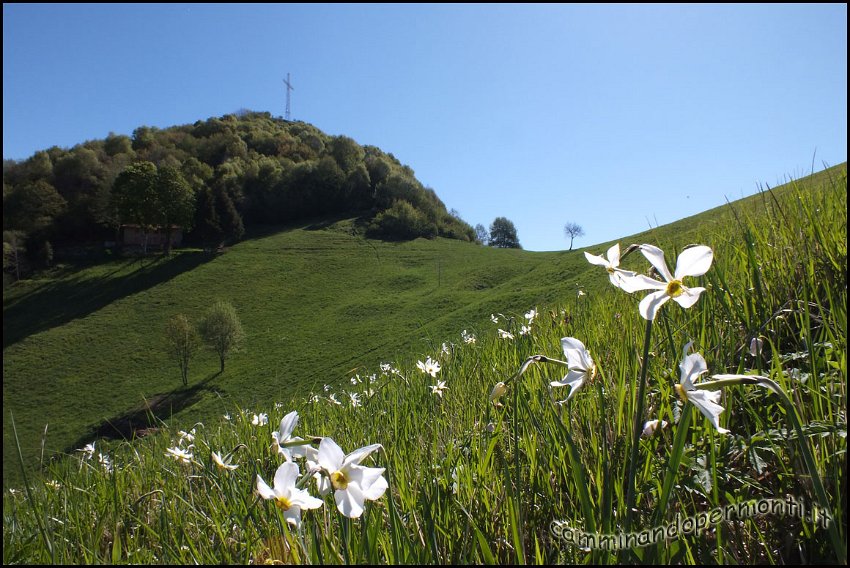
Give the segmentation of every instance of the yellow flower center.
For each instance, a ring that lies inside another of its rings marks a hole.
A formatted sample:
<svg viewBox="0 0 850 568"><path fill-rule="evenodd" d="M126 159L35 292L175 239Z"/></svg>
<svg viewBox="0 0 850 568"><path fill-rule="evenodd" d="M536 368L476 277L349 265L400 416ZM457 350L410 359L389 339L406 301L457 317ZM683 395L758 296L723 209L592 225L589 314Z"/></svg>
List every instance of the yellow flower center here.
<svg viewBox="0 0 850 568"><path fill-rule="evenodd" d="M330 478L332 485L335 490L345 490L349 483L348 479L342 471L336 471L331 474Z"/></svg>
<svg viewBox="0 0 850 568"><path fill-rule="evenodd" d="M613 267L609 266L607 268L606 266L606 270L609 274L613 274L615 273L615 269Z"/></svg>
<svg viewBox="0 0 850 568"><path fill-rule="evenodd" d="M684 403L685 403L689 402L687 397L686 394L685 388L680 384L676 384L675 389L679 397L682 401Z"/></svg>
<svg viewBox="0 0 850 568"><path fill-rule="evenodd" d="M671 280L667 285L666 290L666 294L670 297L674 298L679 296L684 292L684 287L681 280Z"/></svg>
<svg viewBox="0 0 850 568"><path fill-rule="evenodd" d="M289 509L292 505L291 501L287 497L283 496L275 496L275 505L280 509L285 511Z"/></svg>

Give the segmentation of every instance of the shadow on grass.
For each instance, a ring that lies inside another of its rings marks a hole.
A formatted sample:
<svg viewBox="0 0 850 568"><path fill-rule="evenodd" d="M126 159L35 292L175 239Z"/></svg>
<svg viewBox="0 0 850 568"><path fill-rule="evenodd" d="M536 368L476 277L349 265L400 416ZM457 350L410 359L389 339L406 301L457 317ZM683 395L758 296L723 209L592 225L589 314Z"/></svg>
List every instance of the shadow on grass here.
<svg viewBox="0 0 850 568"><path fill-rule="evenodd" d="M113 440L118 439L131 440L157 432L162 424L175 414L197 403L204 392L223 392L216 387L208 384L222 373L217 372L197 384L176 389L166 393L154 394L137 407L122 414L103 420L65 449L64 453L69 454L91 442L100 439Z"/></svg>
<svg viewBox="0 0 850 568"><path fill-rule="evenodd" d="M117 265L115 270L96 279L86 278L75 275L83 271L72 268L68 271L70 275L36 288L32 291L15 299L8 305L4 305L3 316L3 345L4 349L34 334L59 326L97 311L115 301L158 285L215 258L215 256L200 251L176 253L169 257L145 257L127 260ZM124 269L129 265L139 266L127 276L114 276L117 271Z"/></svg>

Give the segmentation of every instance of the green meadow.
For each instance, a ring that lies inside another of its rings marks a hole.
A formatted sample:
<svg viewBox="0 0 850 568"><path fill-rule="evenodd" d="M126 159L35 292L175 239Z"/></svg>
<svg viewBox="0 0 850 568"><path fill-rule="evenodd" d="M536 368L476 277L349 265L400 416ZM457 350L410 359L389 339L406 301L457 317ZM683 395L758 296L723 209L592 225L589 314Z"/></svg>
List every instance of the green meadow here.
<svg viewBox="0 0 850 568"><path fill-rule="evenodd" d="M845 164L680 221L619 240L620 248L646 243L662 248L671 271L688 245L706 245L714 251L710 269L683 284L706 289L690 308L666 302L650 325L637 311L646 291L627 293L612 286L604 268L589 264L583 251L603 256L612 242L563 253L494 249L442 238L397 242L364 239L354 219L335 219L284 227L267 227L218 255L183 249L170 255L62 265L4 292L4 563L616 563L846 563L846 329L847 220ZM287 506L257 494L257 475L271 486L282 460L270 435L291 410L300 416L294 432L318 448L320 438L333 439L345 452L380 443L362 464L383 469L387 490L354 519L340 512L334 491L323 496L299 459L299 487L322 499L321 508L301 511L300 526L287 523ZM217 356L202 351L191 362L187 387L162 347L167 318L181 312L195 322L219 298L235 305L247 337L220 374ZM708 365L698 383L716 382L720 396L722 433L676 391L687 343ZM563 530L615 536L669 525L715 511L725 512L702 529L616 550L597 541L569 542ZM549 384L566 376L562 346L563 337L574 337L586 346L595 367L578 391ZM771 499L800 502L829 521L777 510L730 513L728 507ZM638 250L624 258L622 268L649 275L650 263ZM665 421L652 435L634 436L636 417ZM236 470L216 468L211 452L227 455ZM416 365L430 357L441 366L431 376ZM193 456L183 463L167 449L183 448ZM496 401L489 395L500 381L506 390ZM252 423L259 413L268 414L268 425ZM91 442L97 449L89 455L79 450ZM179 436L194 429L194 440Z"/></svg>

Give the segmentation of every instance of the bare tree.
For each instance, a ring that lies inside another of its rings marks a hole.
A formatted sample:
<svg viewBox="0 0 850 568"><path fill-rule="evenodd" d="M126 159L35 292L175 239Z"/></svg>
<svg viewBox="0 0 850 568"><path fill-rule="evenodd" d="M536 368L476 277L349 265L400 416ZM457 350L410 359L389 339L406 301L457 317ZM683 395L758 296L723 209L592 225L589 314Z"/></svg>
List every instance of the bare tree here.
<svg viewBox="0 0 850 568"><path fill-rule="evenodd" d="M570 250L572 250L574 238L581 237L585 235L585 233L582 227L576 223L572 222L567 222L564 227L565 236L570 239Z"/></svg>
<svg viewBox="0 0 850 568"><path fill-rule="evenodd" d="M169 356L178 363L181 370L183 385L188 385L188 370L190 360L197 350L200 344L200 341L196 330L191 324L186 316L182 314L178 314L172 318L167 322L165 331L166 349Z"/></svg>

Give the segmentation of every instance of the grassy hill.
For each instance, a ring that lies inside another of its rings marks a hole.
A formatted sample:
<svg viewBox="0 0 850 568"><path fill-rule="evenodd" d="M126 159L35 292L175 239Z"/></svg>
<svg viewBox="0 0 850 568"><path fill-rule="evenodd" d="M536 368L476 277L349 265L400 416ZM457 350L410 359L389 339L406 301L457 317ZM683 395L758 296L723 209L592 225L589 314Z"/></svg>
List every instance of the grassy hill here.
<svg viewBox="0 0 850 568"><path fill-rule="evenodd" d="M646 292L630 294L611 286L603 269L588 264L581 252L545 253L484 249L452 241L375 242L356 237L349 220L269 230L215 258L187 250L169 259L112 262L58 270L40 281L17 284L4 299L4 519L4 563L191 564L286 562L402 564L493 563L846 563L846 165L620 241L658 244L666 253L666 265L698 253L701 267L660 286L670 295L705 288L689 308L669 301L651 321L636 309ZM191 368L191 384L185 388L158 348L163 322L176 311L196 318L218 297L234 302L249 337L221 375L215 357L207 353ZM270 440L280 418L297 410L297 434L318 445L323 476L338 490L324 495L314 486L310 462L285 465L291 475L274 475L284 460ZM74 452L74 457L45 464L44 473L19 482L11 477L17 445L9 436L12 410L30 473L38 467L46 422L44 456ZM298 485L317 498L314 511L293 511L285 492L272 499L257 482L261 477L283 490L303 473ZM130 423L146 425L141 399L149 400L159 431L135 441L104 441ZM566 371L553 357L565 357L584 382L580 393L553 385ZM331 438L360 462L381 468L368 475L331 457ZM638 533L662 539L613 549L609 540ZM827 522L783 508L760 511L792 498ZM689 531L680 521L707 517L718 514L705 531ZM649 258L634 252L623 267L646 272ZM564 336L587 347L585 356L561 351ZM518 334L530 307L540 310L529 334ZM349 500L358 489L369 500L355 513ZM440 362L429 374L415 363L428 357ZM678 256L689 243L711 247L709 267L705 247ZM97 453L73 451L97 437ZM217 452L237 466L233 471L216 464ZM641 435L652 418L660 420L653 435ZM459 340L463 329L476 334L475 344ZM268 412L268 425L251 420L258 412ZM283 516L295 513L304 522L295 527ZM325 384L344 404L334 404ZM603 254L607 243L588 248Z"/></svg>
<svg viewBox="0 0 850 568"><path fill-rule="evenodd" d="M114 438L146 426L148 409L160 419L189 423L221 414L232 407L300 400L386 361L396 361L438 349L442 342L460 342L460 332L489 325L490 313L521 317L526 310L575 300L578 289L593 294L608 285L585 260L582 249L602 254L609 242L570 252L531 252L488 248L446 239L388 242L365 239L355 233L351 219L267 229L216 257L197 250L180 251L167 258L120 259L88 266L61 266L37 279L18 282L4 294L4 485L20 479L10 418L13 412L25 461L32 466L45 456L66 454L99 437ZM221 375L214 354L203 352L191 363L189 387L181 388L179 369L163 354L163 328L168 318L182 312L196 322L216 299L229 300L237 309L247 336L242 350L232 357ZM740 215L760 215L785 189L779 188L622 240L623 245L640 241L680 247L705 234L721 235ZM847 170L846 165L823 172L806 181L812 187Z"/></svg>

